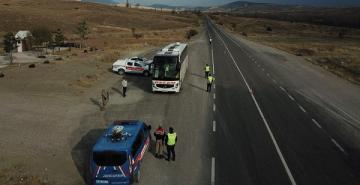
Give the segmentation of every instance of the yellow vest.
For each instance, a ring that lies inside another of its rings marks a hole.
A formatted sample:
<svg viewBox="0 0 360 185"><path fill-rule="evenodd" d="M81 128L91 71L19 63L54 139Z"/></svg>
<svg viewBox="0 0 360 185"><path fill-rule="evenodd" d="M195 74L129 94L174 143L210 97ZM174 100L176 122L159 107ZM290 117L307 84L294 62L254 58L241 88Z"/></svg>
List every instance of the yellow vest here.
<svg viewBox="0 0 360 185"><path fill-rule="evenodd" d="M176 133L171 133L173 134L169 133L167 134L168 140L167 141L167 145L171 146L175 145L176 141Z"/></svg>
<svg viewBox="0 0 360 185"><path fill-rule="evenodd" d="M208 76L208 83L212 84L211 83L216 79L214 77L210 76Z"/></svg>
<svg viewBox="0 0 360 185"><path fill-rule="evenodd" d="M210 72L210 66L205 66L205 70L206 72Z"/></svg>

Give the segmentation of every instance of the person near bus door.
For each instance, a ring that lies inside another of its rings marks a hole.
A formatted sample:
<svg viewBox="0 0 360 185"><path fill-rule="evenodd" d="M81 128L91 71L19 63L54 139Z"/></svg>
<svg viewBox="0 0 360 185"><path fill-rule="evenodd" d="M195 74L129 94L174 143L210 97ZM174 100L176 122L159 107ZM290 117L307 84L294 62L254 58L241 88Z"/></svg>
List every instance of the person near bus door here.
<svg viewBox="0 0 360 185"><path fill-rule="evenodd" d="M127 85L127 80L124 78L122 81L122 87L123 97L126 97Z"/></svg>
<svg viewBox="0 0 360 185"><path fill-rule="evenodd" d="M165 136L165 132L164 127L163 129L161 125L160 124L156 130L155 130L154 134L156 141L156 147L155 156L156 158L160 158L162 157L163 147Z"/></svg>
<svg viewBox="0 0 360 185"><path fill-rule="evenodd" d="M171 158L171 160L175 161L175 145L177 141L177 136L172 127L169 128L169 133L166 134L165 141L167 149L167 159L165 160L170 161L170 156Z"/></svg>
<svg viewBox="0 0 360 185"><path fill-rule="evenodd" d="M211 92L211 88L212 84L215 79L216 78L212 77L213 76L209 73L207 81L207 92Z"/></svg>
<svg viewBox="0 0 360 185"><path fill-rule="evenodd" d="M210 72L210 66L207 64L205 64L205 78L208 78L208 76Z"/></svg>

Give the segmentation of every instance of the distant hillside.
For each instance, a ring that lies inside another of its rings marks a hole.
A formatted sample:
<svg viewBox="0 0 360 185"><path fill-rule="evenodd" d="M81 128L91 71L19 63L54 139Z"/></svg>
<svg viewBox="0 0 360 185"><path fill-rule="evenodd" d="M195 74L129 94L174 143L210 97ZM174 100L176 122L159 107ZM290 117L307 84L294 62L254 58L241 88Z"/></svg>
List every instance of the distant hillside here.
<svg viewBox="0 0 360 185"><path fill-rule="evenodd" d="M254 3L243 1L234 2L210 9L211 12L223 12L235 14L239 16L245 17L256 18L262 18L278 20L294 22L304 22L308 23L335 26L349 27L356 28L360 28L360 7L327 7L311 6L289 5L284 5L265 3Z"/></svg>
<svg viewBox="0 0 360 185"><path fill-rule="evenodd" d="M83 2L91 2L95 3L108 4L118 4L118 2L114 0L80 0Z"/></svg>
<svg viewBox="0 0 360 185"><path fill-rule="evenodd" d="M260 6L267 5L271 5L267 3L258 3L243 1L236 1L234 2L233 2L220 6L220 8L227 9L235 9L247 7L252 6L257 6L262 5Z"/></svg>

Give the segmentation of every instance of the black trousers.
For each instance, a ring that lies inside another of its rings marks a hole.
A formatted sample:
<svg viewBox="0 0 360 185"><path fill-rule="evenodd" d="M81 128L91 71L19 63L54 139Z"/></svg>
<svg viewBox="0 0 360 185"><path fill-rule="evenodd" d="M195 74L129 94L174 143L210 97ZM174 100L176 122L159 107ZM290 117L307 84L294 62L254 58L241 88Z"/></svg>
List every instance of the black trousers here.
<svg viewBox="0 0 360 185"><path fill-rule="evenodd" d="M211 83L207 83L207 92L211 92L211 88L212 84Z"/></svg>
<svg viewBox="0 0 360 185"><path fill-rule="evenodd" d="M175 160L175 145L171 145L170 147L170 145L166 145L167 147L167 160L171 160L170 159L172 153L172 158L171 158L174 162Z"/></svg>
<svg viewBox="0 0 360 185"><path fill-rule="evenodd" d="M210 71L205 71L205 78L208 78L209 72Z"/></svg>
<svg viewBox="0 0 360 185"><path fill-rule="evenodd" d="M127 87L123 87L123 97L127 96L126 95L126 93Z"/></svg>

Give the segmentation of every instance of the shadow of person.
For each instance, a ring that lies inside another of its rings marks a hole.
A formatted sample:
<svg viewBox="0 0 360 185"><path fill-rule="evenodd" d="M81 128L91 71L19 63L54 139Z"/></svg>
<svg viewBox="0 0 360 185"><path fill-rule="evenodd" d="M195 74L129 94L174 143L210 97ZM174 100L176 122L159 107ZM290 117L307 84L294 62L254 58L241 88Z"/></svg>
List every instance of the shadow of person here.
<svg viewBox="0 0 360 185"><path fill-rule="evenodd" d="M95 98L89 98L92 103L97 106L101 109L102 107L102 105L100 101Z"/></svg>
<svg viewBox="0 0 360 185"><path fill-rule="evenodd" d="M91 182L90 165L90 161L91 151L93 146L96 142L99 137L104 133L105 129L95 129L91 130L83 136L79 142L72 148L71 153L72 159L79 173L82 177L85 183L85 184L89 185L93 183Z"/></svg>
<svg viewBox="0 0 360 185"><path fill-rule="evenodd" d="M189 83L188 84L188 85L199 90L203 91L207 91L207 89L206 88L202 88L193 84Z"/></svg>
<svg viewBox="0 0 360 185"><path fill-rule="evenodd" d="M113 87L112 86L112 90L120 94L121 96L123 93L120 89Z"/></svg>

